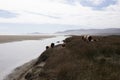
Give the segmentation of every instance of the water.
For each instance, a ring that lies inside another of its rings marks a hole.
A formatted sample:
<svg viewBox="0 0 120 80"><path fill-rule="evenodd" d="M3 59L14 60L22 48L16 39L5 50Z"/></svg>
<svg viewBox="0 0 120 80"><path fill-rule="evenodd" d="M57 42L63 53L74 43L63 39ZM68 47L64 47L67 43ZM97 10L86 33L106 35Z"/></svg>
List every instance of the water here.
<svg viewBox="0 0 120 80"><path fill-rule="evenodd" d="M13 42L8 43L0 44L0 80L1 80L14 69L19 66L31 60L36 58L45 50L45 46L49 45L53 42L57 44L55 45L59 44L55 42L59 41L63 42L61 41L63 40L67 37L63 36L59 36L59 37L52 38L41 40L29 40L25 41Z"/></svg>

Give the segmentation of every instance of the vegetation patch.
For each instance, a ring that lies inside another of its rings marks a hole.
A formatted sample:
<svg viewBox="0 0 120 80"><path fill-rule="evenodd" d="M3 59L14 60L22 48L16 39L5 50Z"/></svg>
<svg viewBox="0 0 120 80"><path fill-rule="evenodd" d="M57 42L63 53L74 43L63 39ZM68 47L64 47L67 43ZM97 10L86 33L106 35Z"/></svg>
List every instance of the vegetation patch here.
<svg viewBox="0 0 120 80"><path fill-rule="evenodd" d="M65 48L60 45L53 48L48 49L39 57L37 62L35 66L39 65L40 63L44 61L46 63L42 69L40 70L38 70L39 68L34 69L34 70L31 75L38 75L39 73L39 76L33 78L32 80L120 80L120 41L120 36L103 36L105 37L99 36L95 36L92 38L97 40L95 41L88 42L82 40L81 36L75 36L68 38L65 41L64 39L65 44Z"/></svg>

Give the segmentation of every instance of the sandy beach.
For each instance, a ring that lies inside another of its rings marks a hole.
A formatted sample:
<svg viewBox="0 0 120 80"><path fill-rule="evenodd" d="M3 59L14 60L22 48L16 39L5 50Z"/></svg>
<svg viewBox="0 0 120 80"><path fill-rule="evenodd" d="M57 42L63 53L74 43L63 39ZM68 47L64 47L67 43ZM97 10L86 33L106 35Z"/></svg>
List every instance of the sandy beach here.
<svg viewBox="0 0 120 80"><path fill-rule="evenodd" d="M16 41L29 40L37 40L46 38L55 37L51 35L0 35L0 43L4 43Z"/></svg>

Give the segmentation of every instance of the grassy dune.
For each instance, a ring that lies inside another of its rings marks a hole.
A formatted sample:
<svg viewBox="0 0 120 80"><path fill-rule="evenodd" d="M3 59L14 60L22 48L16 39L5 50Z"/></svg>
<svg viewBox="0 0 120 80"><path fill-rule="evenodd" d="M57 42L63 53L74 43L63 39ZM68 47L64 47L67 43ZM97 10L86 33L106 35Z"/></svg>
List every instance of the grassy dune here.
<svg viewBox="0 0 120 80"><path fill-rule="evenodd" d="M31 71L29 71L26 73L25 74L27 75L22 76L22 79L16 79L18 80L120 80L120 36L115 36L97 37L93 37L99 41L93 42L84 42L81 38L80 36L73 36L75 37L67 38L65 41L66 45L67 46L63 47L61 45L54 47L56 48L51 48L47 50L40 56L31 69ZM41 63L43 63L44 61L45 65L41 67ZM26 79L25 78L26 76Z"/></svg>
<svg viewBox="0 0 120 80"><path fill-rule="evenodd" d="M53 37L54 36L46 35L0 35L0 43L3 43L16 41L29 40L39 40L40 39Z"/></svg>

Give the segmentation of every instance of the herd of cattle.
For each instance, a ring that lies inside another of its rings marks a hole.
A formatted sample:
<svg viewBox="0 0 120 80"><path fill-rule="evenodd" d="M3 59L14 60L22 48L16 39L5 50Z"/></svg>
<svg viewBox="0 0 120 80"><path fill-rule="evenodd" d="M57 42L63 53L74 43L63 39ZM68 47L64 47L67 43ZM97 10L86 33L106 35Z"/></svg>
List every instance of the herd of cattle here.
<svg viewBox="0 0 120 80"><path fill-rule="evenodd" d="M89 35L85 35L81 36L81 38L83 41L90 42L96 41L96 39L93 39L93 37ZM55 43L51 43L51 45L50 46L46 46L46 49L53 48L55 47ZM63 44L60 46L65 47L66 44L63 40ZM57 41L57 43L60 43L60 41Z"/></svg>
<svg viewBox="0 0 120 80"><path fill-rule="evenodd" d="M96 41L96 39L93 39L93 37L89 35L80 36L82 37L82 40L90 42Z"/></svg>

